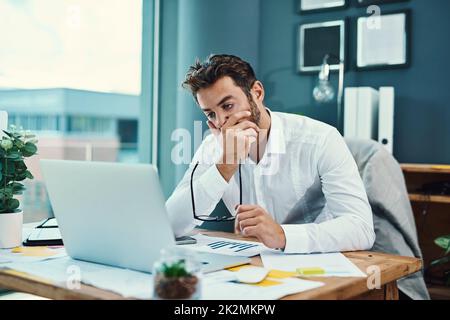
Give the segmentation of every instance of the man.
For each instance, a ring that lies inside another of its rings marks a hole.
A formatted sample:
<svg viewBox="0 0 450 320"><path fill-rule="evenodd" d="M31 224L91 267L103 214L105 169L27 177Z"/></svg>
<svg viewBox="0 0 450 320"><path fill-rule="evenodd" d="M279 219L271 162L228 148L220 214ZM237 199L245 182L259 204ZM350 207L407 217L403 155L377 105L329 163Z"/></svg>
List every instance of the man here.
<svg viewBox="0 0 450 320"><path fill-rule="evenodd" d="M371 249L375 239L371 208L355 162L340 134L336 129L328 125L303 116L274 112L264 106L264 85L257 80L250 64L233 55L212 55L203 63L198 61L188 70L183 86L189 90L207 118L207 122L212 134L204 139L184 177L166 203L172 225L177 236L188 233L203 221L194 218L193 208L197 216L208 216L222 198L229 211L235 216L235 231L250 237L256 237L268 247L282 250L287 253L327 252Z"/></svg>

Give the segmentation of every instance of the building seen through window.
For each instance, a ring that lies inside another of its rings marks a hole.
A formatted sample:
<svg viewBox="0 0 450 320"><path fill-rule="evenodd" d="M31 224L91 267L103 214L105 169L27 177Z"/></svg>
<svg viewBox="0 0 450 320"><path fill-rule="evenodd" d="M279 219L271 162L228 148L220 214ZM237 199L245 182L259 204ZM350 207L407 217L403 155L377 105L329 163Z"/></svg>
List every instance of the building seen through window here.
<svg viewBox="0 0 450 320"><path fill-rule="evenodd" d="M30 0L26 1L0 0L0 36L4 44L0 53L0 110L8 111L8 123L36 133L38 138L38 155L27 160L27 164L36 179L28 183L22 204L26 219L36 220L52 214L39 166L39 159L60 159L90 161L138 162L137 141L140 105L142 9L142 1L98 0L94 1L74 0Z"/></svg>

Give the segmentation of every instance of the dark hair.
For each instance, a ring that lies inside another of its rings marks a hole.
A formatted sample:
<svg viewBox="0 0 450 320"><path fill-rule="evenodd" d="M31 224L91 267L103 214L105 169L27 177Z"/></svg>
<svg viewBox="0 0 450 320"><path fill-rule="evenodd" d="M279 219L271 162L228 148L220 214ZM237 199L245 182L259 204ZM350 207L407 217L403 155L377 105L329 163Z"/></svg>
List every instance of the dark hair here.
<svg viewBox="0 0 450 320"><path fill-rule="evenodd" d="M212 85L218 80L223 77L228 76L232 79L237 86L241 88L248 98L251 99L251 89L256 80L257 80L253 69L249 63L236 56L223 54L221 55L211 55L203 62L201 62L197 59L195 63L189 69L182 86L190 91L198 103L196 93L201 89L207 88Z"/></svg>

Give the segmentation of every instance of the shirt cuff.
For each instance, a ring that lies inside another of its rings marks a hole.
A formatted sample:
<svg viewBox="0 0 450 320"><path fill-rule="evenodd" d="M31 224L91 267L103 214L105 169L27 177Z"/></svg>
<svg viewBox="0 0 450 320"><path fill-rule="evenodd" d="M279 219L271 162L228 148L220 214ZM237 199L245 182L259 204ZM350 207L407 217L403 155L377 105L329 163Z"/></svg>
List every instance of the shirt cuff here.
<svg viewBox="0 0 450 320"><path fill-rule="evenodd" d="M310 239L309 239L306 225L296 224L286 224L281 226L284 232L286 240L286 244L284 249L284 253L310 253Z"/></svg>
<svg viewBox="0 0 450 320"><path fill-rule="evenodd" d="M198 180L203 189L211 199L221 199L229 184L223 177L219 171L216 165L213 165L205 171Z"/></svg>

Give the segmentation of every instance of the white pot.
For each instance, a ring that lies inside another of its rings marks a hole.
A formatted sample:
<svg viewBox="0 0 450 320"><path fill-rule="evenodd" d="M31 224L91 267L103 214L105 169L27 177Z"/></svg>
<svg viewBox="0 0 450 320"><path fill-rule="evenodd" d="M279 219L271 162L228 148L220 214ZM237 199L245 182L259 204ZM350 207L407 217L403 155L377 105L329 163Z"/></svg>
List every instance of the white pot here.
<svg viewBox="0 0 450 320"><path fill-rule="evenodd" d="M17 212L13 213L0 213L0 248L4 249L7 248L13 248L22 245L22 236L23 218L23 214L22 210L18 210Z"/></svg>

